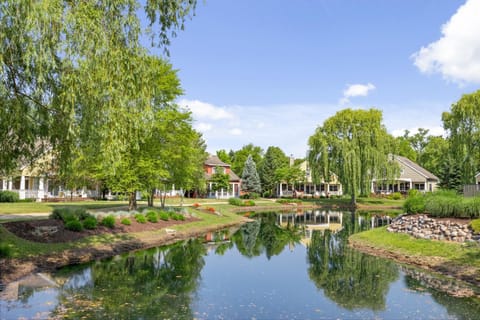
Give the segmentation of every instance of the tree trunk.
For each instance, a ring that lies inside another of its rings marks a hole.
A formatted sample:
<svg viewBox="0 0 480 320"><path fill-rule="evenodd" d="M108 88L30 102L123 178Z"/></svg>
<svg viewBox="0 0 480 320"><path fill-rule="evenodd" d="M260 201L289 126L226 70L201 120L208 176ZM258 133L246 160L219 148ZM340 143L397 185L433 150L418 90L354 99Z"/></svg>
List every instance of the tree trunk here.
<svg viewBox="0 0 480 320"><path fill-rule="evenodd" d="M135 210L137 209L136 192L134 191L129 193L129 211Z"/></svg>
<svg viewBox="0 0 480 320"><path fill-rule="evenodd" d="M154 197L155 189L152 189L147 199L148 203L148 207L153 207L154 205Z"/></svg>
<svg viewBox="0 0 480 320"><path fill-rule="evenodd" d="M356 205L356 197L355 192L352 192L351 200L351 204L355 209Z"/></svg>
<svg viewBox="0 0 480 320"><path fill-rule="evenodd" d="M165 208L166 194L166 189L164 184L163 189L163 194L160 195L161 204L161 208L163 209Z"/></svg>

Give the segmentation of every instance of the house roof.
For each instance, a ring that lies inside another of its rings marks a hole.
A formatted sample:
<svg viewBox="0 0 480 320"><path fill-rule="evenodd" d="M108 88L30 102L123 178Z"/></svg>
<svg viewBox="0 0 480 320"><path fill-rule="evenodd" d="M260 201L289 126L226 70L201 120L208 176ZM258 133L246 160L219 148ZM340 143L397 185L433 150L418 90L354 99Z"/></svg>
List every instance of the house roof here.
<svg viewBox="0 0 480 320"><path fill-rule="evenodd" d="M395 159L401 163L409 167L423 176L427 179L431 180L435 180L439 181L440 179L433 174L416 163L405 157L396 155L395 154L394 159Z"/></svg>
<svg viewBox="0 0 480 320"><path fill-rule="evenodd" d="M216 155L209 155L209 157L205 160L204 164L206 165L213 166L226 167L230 167L230 165L225 163L219 159L220 158Z"/></svg>
<svg viewBox="0 0 480 320"><path fill-rule="evenodd" d="M240 181L240 178L232 171L231 171L228 173L229 177L229 181L231 182L235 182ZM213 174L211 174L205 173L205 176L206 180L210 180Z"/></svg>

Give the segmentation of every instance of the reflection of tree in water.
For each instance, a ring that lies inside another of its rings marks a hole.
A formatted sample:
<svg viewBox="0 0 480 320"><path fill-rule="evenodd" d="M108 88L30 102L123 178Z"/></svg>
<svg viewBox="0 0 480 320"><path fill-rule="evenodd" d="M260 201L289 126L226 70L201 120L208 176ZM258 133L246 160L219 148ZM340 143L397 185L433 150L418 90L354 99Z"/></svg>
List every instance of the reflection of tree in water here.
<svg viewBox="0 0 480 320"><path fill-rule="evenodd" d="M307 250L308 262L310 263L309 276L319 289L323 290L324 294L339 305L350 310L357 308L368 308L372 310L385 310L385 297L388 292L390 283L396 280L398 276L398 268L394 263L371 256L365 255L348 247L346 241L349 231L356 228L346 228L337 234L333 234L328 230L323 232L315 231L312 236L311 243Z"/></svg>
<svg viewBox="0 0 480 320"><path fill-rule="evenodd" d="M457 298L440 291L426 287L425 284L434 281L432 276L426 273L425 272L423 279L419 280L407 275L405 278L405 283L408 288L417 291L421 288L430 293L432 298L439 304L445 307L449 315L456 319L477 319L480 314L480 299L472 297L468 298ZM420 271L418 271L415 276L418 277Z"/></svg>
<svg viewBox="0 0 480 320"><path fill-rule="evenodd" d="M61 315L76 318L82 317L89 318L163 318L190 319L194 317L190 308L191 293L196 291L200 274L203 267L206 250L202 243L196 239L168 246L135 253L128 256L114 258L108 262L97 263L91 266L91 279L86 279L81 287L74 285L65 284L60 297L60 307L57 312Z"/></svg>
<svg viewBox="0 0 480 320"><path fill-rule="evenodd" d="M300 239L300 235L297 229L291 228L283 229L276 225L276 214L267 213L256 215L256 220L243 225L233 236L233 240L237 248L242 255L249 257L259 256L264 252L268 259L269 259L273 256L280 254L288 243L298 243Z"/></svg>

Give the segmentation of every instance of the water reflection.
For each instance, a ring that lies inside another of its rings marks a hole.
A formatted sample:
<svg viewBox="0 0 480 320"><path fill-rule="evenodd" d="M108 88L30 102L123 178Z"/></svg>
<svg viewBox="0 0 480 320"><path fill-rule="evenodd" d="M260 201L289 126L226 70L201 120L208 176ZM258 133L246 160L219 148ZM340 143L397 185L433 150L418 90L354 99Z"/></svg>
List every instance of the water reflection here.
<svg viewBox="0 0 480 320"><path fill-rule="evenodd" d="M120 256L105 262L96 263L81 272L71 274L67 271L62 275L57 276L57 280L64 283L59 298L59 304L55 314L63 317L67 316L75 318L167 318L173 315L179 319L190 319L194 316L190 307L192 298L190 294L196 290L198 284L200 273L204 265L204 256L206 252L206 248L200 240L192 240L170 246L139 252L126 256Z"/></svg>
<svg viewBox="0 0 480 320"><path fill-rule="evenodd" d="M209 233L202 238L120 256L104 261L64 269L54 275L39 275L10 287L16 290L0 292L0 318L45 318L49 315L62 318L96 318L145 319L168 318L182 319L201 318L394 318L420 318L430 316L437 318L472 318L480 312L480 301L473 298L453 298L437 290L449 285L453 291L460 291L455 282L441 282L437 277L350 249L347 244L348 235L369 229L378 215L368 215L316 210L303 212L257 214L254 221L238 228Z"/></svg>

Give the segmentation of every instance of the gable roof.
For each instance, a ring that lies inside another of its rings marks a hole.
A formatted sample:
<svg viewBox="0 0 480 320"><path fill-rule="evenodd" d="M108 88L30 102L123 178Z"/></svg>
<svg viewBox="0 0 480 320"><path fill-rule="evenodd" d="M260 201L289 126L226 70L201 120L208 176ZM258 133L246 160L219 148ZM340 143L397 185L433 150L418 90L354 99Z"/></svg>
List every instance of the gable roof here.
<svg viewBox="0 0 480 320"><path fill-rule="evenodd" d="M220 158L216 155L209 155L209 157L205 160L204 164L210 166L228 167L230 167L230 165L225 163L219 159Z"/></svg>
<svg viewBox="0 0 480 320"><path fill-rule="evenodd" d="M439 181L440 179L433 174L416 163L405 157L396 155L395 154L394 159L403 164L409 167L427 179L431 180L435 180Z"/></svg>
<svg viewBox="0 0 480 320"><path fill-rule="evenodd" d="M229 181L232 182L240 182L241 179L232 171L231 171L228 173L229 177ZM211 174L205 173L205 178L207 181L212 179L213 174Z"/></svg>

